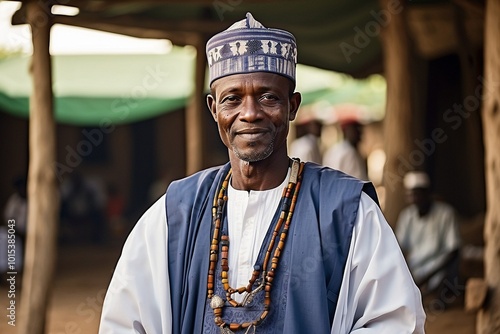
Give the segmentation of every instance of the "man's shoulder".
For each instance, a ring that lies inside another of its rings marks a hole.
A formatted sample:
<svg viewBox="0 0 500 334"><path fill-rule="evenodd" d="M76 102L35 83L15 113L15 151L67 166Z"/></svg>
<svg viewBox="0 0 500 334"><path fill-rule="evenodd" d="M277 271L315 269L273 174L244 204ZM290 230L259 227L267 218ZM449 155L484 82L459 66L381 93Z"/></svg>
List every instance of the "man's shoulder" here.
<svg viewBox="0 0 500 334"><path fill-rule="evenodd" d="M200 201L200 199L205 199L214 185L220 178L221 173L228 168L228 164L225 165L213 167L205 169L183 178L172 182L168 187L166 193L166 197L167 205L171 207L181 204L191 205L196 201Z"/></svg>
<svg viewBox="0 0 500 334"><path fill-rule="evenodd" d="M337 168L341 165L344 159L351 159L356 153L353 147L345 141L335 144L331 147L325 152L323 160L325 164L329 166L333 166Z"/></svg>
<svg viewBox="0 0 500 334"><path fill-rule="evenodd" d="M217 173L218 173L223 166L224 165L217 166L204 169L182 178L172 181L167 190L171 188L184 187L189 184L198 184L203 182L209 178L214 178Z"/></svg>
<svg viewBox="0 0 500 334"><path fill-rule="evenodd" d="M319 191L325 190L336 195L341 194L345 194L346 191L353 192L354 197L359 197L363 191L368 195L378 204L378 199L374 188L371 182L358 179L339 170L313 163L306 163L306 167L304 177L307 178L312 179L310 183L312 187L317 187Z"/></svg>
<svg viewBox="0 0 500 334"><path fill-rule="evenodd" d="M215 166L204 169L196 172L192 174L179 179L172 182L181 182L186 181L192 179L198 179L214 173L216 173L225 165L218 165L220 166Z"/></svg>

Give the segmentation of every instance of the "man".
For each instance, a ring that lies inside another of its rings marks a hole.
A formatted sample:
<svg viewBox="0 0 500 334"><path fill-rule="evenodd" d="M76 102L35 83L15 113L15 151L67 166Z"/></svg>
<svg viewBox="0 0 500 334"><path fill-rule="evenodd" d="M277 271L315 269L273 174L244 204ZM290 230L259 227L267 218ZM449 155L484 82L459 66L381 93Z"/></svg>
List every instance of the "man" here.
<svg viewBox="0 0 500 334"><path fill-rule="evenodd" d="M460 237L454 211L450 205L442 202L434 201L431 196L429 177L425 172L413 171L406 174L404 178L404 185L407 191L410 205L401 212L396 227L396 235L407 260L409 268L412 273L417 285L430 292L439 288L440 284L446 279L453 285L458 277L458 254L460 243Z"/></svg>
<svg viewBox="0 0 500 334"><path fill-rule="evenodd" d="M318 333L423 333L424 316L420 298L391 229L386 223L376 203L373 187L336 171L313 164L293 161L287 155L287 136L290 122L295 118L301 99L300 94L295 91L296 46L294 36L285 31L265 28L248 13L246 18L213 37L207 44L211 93L206 100L218 127L221 139L228 148L230 162L222 167L208 169L171 184L166 193L140 220L126 243L109 288L103 308L100 333L124 333L133 328L139 333L304 333L311 331Z"/></svg>
<svg viewBox="0 0 500 334"><path fill-rule="evenodd" d="M368 180L366 161L362 157L359 152L358 146L362 138L362 126L357 120L349 118L341 121L340 125L344 136L344 140L328 149L325 153L323 161L323 165L342 171L361 180Z"/></svg>
<svg viewBox="0 0 500 334"><path fill-rule="evenodd" d="M321 154L319 141L321 136L322 128L322 121L315 119L307 119L296 125L297 132L297 136L295 140L290 143L290 156L299 158L302 161L307 161L314 162L321 165Z"/></svg>

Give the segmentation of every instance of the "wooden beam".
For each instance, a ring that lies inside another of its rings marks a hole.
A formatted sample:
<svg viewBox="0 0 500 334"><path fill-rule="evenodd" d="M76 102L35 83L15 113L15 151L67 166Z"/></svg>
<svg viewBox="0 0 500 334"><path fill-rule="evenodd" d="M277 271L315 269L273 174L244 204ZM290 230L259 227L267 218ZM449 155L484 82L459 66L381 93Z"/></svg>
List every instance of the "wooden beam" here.
<svg viewBox="0 0 500 334"><path fill-rule="evenodd" d="M464 11L469 11L475 14L475 15L484 16L485 6L480 2L473 0L452 0L455 4L462 7Z"/></svg>
<svg viewBox="0 0 500 334"><path fill-rule="evenodd" d="M462 88L461 90L463 101L467 101L472 97L477 98L477 104L475 108L465 107L468 111L469 115L463 123L464 132L460 142L462 148L460 155L461 170L465 171L462 178L461 182L463 189L468 189L468 196L462 196L465 200L463 204L462 211L472 210L475 212L483 212L485 200L484 169L484 160L483 143L481 123L481 107L479 101L480 96L476 91L481 83L477 78L482 74L483 68L480 60L481 50L470 39L467 33L467 26L466 13L463 8L457 5L453 5L454 9L454 21L456 33L459 41L457 51L460 61L461 84Z"/></svg>
<svg viewBox="0 0 500 334"><path fill-rule="evenodd" d="M482 114L485 155L486 197L487 207L484 236L485 240L485 279L490 294L488 300L478 314L477 323L477 334L500 333L500 206L500 96L500 40L497 35L500 30L500 0L486 0L484 67L484 78Z"/></svg>
<svg viewBox="0 0 500 334"><path fill-rule="evenodd" d="M53 20L54 24L58 23L73 26L119 34L140 38L165 39L170 40L173 44L181 46L187 45L189 41L195 38L193 33L178 31L170 31L159 29L155 27L142 27L131 25L126 25L125 22L114 22L117 20L108 20L84 19L79 17L55 16Z"/></svg>
<svg viewBox="0 0 500 334"><path fill-rule="evenodd" d="M203 148L204 129L202 121L203 117L202 113L206 110L204 94L206 66L205 46L206 40L200 36L196 39L191 41L191 45L194 45L196 49L195 86L194 92L189 104L186 109L186 115L185 119L186 129L186 144L187 148L186 163L186 173L189 175L204 168L203 161Z"/></svg>
<svg viewBox="0 0 500 334"><path fill-rule="evenodd" d="M33 51L31 68L33 84L33 91L30 100L29 143L28 204L28 227L20 311L18 333L23 334L41 334L45 332L45 322L56 260L57 234L59 199L55 171L53 165L56 160L56 140L55 125L53 113L53 101L51 67L49 49L51 22L42 2L34 2L27 3L27 19L32 31Z"/></svg>
<svg viewBox="0 0 500 334"><path fill-rule="evenodd" d="M386 155L386 162L384 168L384 178L383 183L386 190L384 213L390 225L395 226L399 213L406 205L402 180L405 173L413 167L405 165L402 161L407 162L412 148L413 129L412 114L414 113L412 101L413 81L410 46L410 42L405 21L403 3L395 8L392 0L380 0L381 8L391 15L389 23L382 30L381 34L384 58L384 72L387 83L387 93L386 111L384 123L384 148Z"/></svg>
<svg viewBox="0 0 500 334"><path fill-rule="evenodd" d="M160 5L183 4L187 4L185 3L193 4L210 6L214 6L214 0L145 0L141 1L135 0L110 0L100 1L78 0L65 1L65 5L78 6L82 6L94 2L100 2L104 4L111 4L115 5L128 4L146 4L148 5L153 4ZM262 3L277 2L276 0L245 0L245 3ZM244 0L230 0L232 1L224 0L219 0L225 4L231 4L231 3L235 6L242 2ZM51 0L52 4L59 4L62 2L55 0Z"/></svg>
<svg viewBox="0 0 500 334"><path fill-rule="evenodd" d="M199 4L203 5L212 6L215 0L140 0L142 1L134 0L105 0L101 1L91 0L68 0L63 2L59 0L47 0L42 2L46 4L55 5L82 6L89 3L96 2L116 4L131 4L129 3L138 4L159 4L157 5L166 4L182 4L186 3L193 4ZM283 2L283 0L279 1L273 0L245 0L245 3L260 3L279 2ZM12 1L16 1L24 3L30 2L30 0L10 0ZM235 6L238 2L238 0L233 0L231 1Z"/></svg>
<svg viewBox="0 0 500 334"><path fill-rule="evenodd" d="M174 44L182 46L188 44L190 40L196 40L198 35L210 35L228 28L228 24L220 21L206 20L187 20L173 21L145 18L139 18L135 16L125 15L115 17L101 18L89 14L85 14L73 16L57 15L50 14L53 24L62 24L126 35L141 38L148 38L167 39L171 40ZM12 16L12 25L26 24L26 15L24 5Z"/></svg>

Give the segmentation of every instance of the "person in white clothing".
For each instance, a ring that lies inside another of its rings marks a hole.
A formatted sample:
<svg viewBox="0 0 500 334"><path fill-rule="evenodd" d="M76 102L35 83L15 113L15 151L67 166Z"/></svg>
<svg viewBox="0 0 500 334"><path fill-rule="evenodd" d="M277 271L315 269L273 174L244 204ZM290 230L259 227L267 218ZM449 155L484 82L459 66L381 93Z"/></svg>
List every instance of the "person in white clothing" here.
<svg viewBox="0 0 500 334"><path fill-rule="evenodd" d="M368 180L367 167L365 159L359 154L358 146L362 138L362 125L357 120L349 118L341 121L340 124L344 138L341 142L334 145L325 152L323 159L323 165L342 171L361 180Z"/></svg>
<svg viewBox="0 0 500 334"><path fill-rule="evenodd" d="M301 334L311 332L322 334L405 333L424 333L425 318L420 293L411 276L394 234L381 213L373 186L330 168L290 158L287 151L287 139L290 123L295 119L301 100L300 92L295 92L296 43L293 35L287 31L266 28L248 12L246 18L211 38L206 47L211 89L207 103L229 155L229 162L222 166L206 169L170 184L166 193L140 219L127 240L107 292L102 312L99 333L195 334L268 333Z"/></svg>
<svg viewBox="0 0 500 334"><path fill-rule="evenodd" d="M414 171L406 174L404 178L404 185L408 193L410 205L400 213L396 227L396 235L405 256L410 270L418 286L430 293L443 286L444 280L448 280L447 284L456 284L458 277L458 267L460 240L459 230L454 209L446 203L433 200L431 196L429 177L425 172Z"/></svg>
<svg viewBox="0 0 500 334"><path fill-rule="evenodd" d="M320 164L322 163L322 158L319 141L321 136L322 126L322 122L316 119L310 119L296 126L297 132L297 136L295 140L290 143L290 156L299 158L302 161L308 161Z"/></svg>

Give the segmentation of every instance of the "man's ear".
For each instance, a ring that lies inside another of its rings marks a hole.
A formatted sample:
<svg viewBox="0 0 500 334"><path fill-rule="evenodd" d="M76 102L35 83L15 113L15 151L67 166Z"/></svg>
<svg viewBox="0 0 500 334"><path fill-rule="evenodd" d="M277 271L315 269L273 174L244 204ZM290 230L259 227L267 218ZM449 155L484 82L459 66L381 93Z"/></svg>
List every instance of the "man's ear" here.
<svg viewBox="0 0 500 334"><path fill-rule="evenodd" d="M215 121L217 122L216 111L216 101L214 97L210 94L208 94L206 98L208 108L210 111Z"/></svg>
<svg viewBox="0 0 500 334"><path fill-rule="evenodd" d="M301 94L298 92L294 92L290 98L290 106L289 121L293 121L296 117L301 101Z"/></svg>

